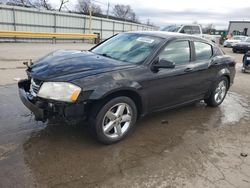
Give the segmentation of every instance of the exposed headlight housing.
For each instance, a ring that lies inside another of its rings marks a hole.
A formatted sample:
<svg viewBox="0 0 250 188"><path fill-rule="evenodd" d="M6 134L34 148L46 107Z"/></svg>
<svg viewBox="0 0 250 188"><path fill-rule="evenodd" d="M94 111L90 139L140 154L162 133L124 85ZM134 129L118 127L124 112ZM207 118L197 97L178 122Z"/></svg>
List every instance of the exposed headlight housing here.
<svg viewBox="0 0 250 188"><path fill-rule="evenodd" d="M71 102L75 102L77 99L81 91L81 88L73 84L65 82L44 82L38 92L37 96L41 97L42 98L51 99L60 101Z"/></svg>

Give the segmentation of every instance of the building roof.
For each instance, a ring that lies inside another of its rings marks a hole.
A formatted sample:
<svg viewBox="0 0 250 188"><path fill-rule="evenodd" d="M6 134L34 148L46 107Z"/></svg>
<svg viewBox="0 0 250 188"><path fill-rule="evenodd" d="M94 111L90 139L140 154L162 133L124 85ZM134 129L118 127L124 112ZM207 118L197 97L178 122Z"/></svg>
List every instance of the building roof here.
<svg viewBox="0 0 250 188"><path fill-rule="evenodd" d="M250 23L250 21L229 21L229 23Z"/></svg>

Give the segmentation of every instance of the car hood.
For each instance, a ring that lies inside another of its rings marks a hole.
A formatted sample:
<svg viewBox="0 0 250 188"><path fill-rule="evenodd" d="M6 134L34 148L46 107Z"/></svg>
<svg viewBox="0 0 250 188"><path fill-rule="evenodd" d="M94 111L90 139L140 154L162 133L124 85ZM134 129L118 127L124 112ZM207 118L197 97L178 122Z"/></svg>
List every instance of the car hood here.
<svg viewBox="0 0 250 188"><path fill-rule="evenodd" d="M30 73L32 77L43 80L49 80L53 78L62 77L69 77L73 79L75 75L82 77L88 76L101 73L120 69L128 67L135 66L135 65L125 62L116 60L95 54L91 52L87 51L70 51L60 50L51 53L44 57L38 60L32 65Z"/></svg>

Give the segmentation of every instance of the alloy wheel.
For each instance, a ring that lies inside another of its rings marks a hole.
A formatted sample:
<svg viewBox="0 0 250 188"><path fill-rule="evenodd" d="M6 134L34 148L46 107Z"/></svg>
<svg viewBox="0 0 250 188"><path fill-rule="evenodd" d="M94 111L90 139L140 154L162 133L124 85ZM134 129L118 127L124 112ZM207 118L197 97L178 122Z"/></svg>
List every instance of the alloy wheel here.
<svg viewBox="0 0 250 188"><path fill-rule="evenodd" d="M121 137L127 132L130 127L132 119L132 110L130 106L128 104L124 103L119 103L110 108L106 113L103 119L102 126L103 131L105 135L106 136L113 139L115 138L116 139Z"/></svg>
<svg viewBox="0 0 250 188"><path fill-rule="evenodd" d="M214 99L216 102L218 104L222 102L226 94L227 88L227 86L225 80L221 80L223 81L219 82L218 86L216 88L215 92Z"/></svg>

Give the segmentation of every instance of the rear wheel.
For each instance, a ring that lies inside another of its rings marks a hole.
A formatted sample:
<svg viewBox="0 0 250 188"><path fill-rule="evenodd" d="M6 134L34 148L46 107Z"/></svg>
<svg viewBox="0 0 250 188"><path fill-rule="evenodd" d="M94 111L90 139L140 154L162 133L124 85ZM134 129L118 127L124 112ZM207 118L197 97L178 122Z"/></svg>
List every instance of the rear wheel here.
<svg viewBox="0 0 250 188"><path fill-rule="evenodd" d="M242 67L241 71L243 72L241 73L246 73L246 71L245 67Z"/></svg>
<svg viewBox="0 0 250 188"><path fill-rule="evenodd" d="M209 98L205 99L205 101L209 107L210 106L215 107L221 104L223 101L227 93L229 86L229 82L227 78L223 76L224 77L219 78L216 83Z"/></svg>
<svg viewBox="0 0 250 188"><path fill-rule="evenodd" d="M237 50L233 48L232 50L234 54L235 52L236 54Z"/></svg>
<svg viewBox="0 0 250 188"><path fill-rule="evenodd" d="M137 118L137 109L135 104L132 99L131 99L127 97L119 97L112 99L104 104L103 106L99 108L96 106L93 108L90 119L90 126L92 134L94 135L97 140L105 144L111 144L119 141L125 137L132 129L133 128Z"/></svg>

